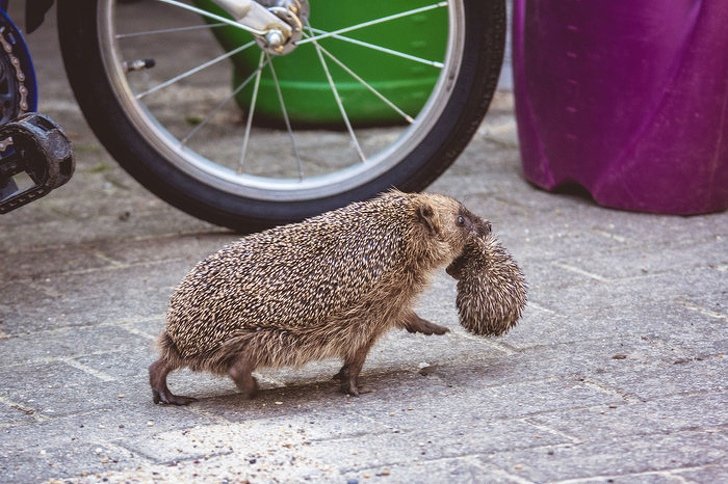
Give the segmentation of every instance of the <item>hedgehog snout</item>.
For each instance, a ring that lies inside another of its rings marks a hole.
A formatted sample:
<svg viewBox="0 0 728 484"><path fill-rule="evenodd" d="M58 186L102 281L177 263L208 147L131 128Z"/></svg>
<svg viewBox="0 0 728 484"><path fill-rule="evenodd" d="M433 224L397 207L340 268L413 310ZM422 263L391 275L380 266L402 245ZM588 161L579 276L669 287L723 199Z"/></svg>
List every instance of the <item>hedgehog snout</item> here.
<svg viewBox="0 0 728 484"><path fill-rule="evenodd" d="M477 236L482 237L486 237L491 234L492 227L490 222L479 217L475 215L471 214L471 219L470 230L471 234Z"/></svg>
<svg viewBox="0 0 728 484"><path fill-rule="evenodd" d="M485 237L490 235L492 231L492 227L490 222L486 220L480 219L478 216L477 221L474 225L476 231L478 236Z"/></svg>
<svg viewBox="0 0 728 484"><path fill-rule="evenodd" d="M460 207L460 219L464 219L464 228L466 228L469 235L484 237L490 235L492 227L490 222L476 215L463 206Z"/></svg>

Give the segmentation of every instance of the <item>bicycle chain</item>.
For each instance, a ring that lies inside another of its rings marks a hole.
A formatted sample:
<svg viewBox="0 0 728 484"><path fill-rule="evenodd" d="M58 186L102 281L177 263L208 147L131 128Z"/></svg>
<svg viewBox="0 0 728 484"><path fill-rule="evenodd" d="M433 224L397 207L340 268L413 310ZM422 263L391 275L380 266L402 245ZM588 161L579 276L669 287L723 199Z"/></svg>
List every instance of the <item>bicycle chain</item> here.
<svg viewBox="0 0 728 484"><path fill-rule="evenodd" d="M3 25L0 29L0 45L15 71L15 77L17 81L17 92L21 96L18 104L19 110L16 117L23 115L28 111L28 90L25 84L26 77L21 68L21 62L13 53L13 46L5 37L7 28ZM0 140L0 152L4 151L13 144L12 136L4 139Z"/></svg>

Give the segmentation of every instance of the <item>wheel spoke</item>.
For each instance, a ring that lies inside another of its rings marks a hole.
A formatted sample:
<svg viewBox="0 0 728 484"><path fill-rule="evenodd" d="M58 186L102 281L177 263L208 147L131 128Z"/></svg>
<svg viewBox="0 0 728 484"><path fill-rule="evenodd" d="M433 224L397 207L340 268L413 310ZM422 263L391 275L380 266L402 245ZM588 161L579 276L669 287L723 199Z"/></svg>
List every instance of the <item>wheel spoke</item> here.
<svg viewBox="0 0 728 484"><path fill-rule="evenodd" d="M320 50L325 54L341 68L365 87L387 105L405 119L408 123L413 124L414 119L403 111L391 101L358 75L321 45L319 45Z"/></svg>
<svg viewBox="0 0 728 484"><path fill-rule="evenodd" d="M303 180L303 167L301 158L298 150L297 145L290 121L287 111L277 75L274 65L269 55L266 54L267 59L273 77L274 83L281 108L287 130L291 141L292 147L297 164L299 180Z"/></svg>
<svg viewBox="0 0 728 484"><path fill-rule="evenodd" d="M214 115L250 83L256 76L271 60L267 60L261 67L257 68L241 83L235 88L231 94L222 101L208 113L204 119L191 130L180 140L180 144L184 146L189 140L196 133L210 121Z"/></svg>
<svg viewBox="0 0 728 484"><path fill-rule="evenodd" d="M330 86L343 120L350 135L355 149L362 162L366 162L366 158L362 150L349 119L327 65L322 53L321 47L314 37L308 37L313 43L317 54ZM311 36L313 34L308 26Z"/></svg>
<svg viewBox="0 0 728 484"><path fill-rule="evenodd" d="M387 16L348 27L304 39L298 42L298 45L302 45L306 43L313 42L336 35L352 31L404 17L447 6L447 2L439 2L434 4Z"/></svg>
<svg viewBox="0 0 728 484"><path fill-rule="evenodd" d="M180 27L136 32L132 32L124 34L116 34L114 38L118 39L135 37L178 32L217 28L228 24L222 23L218 23L216 24L203 24L192 26Z"/></svg>
<svg viewBox="0 0 728 484"><path fill-rule="evenodd" d="M142 99L148 95L171 85L198 72L232 56L247 49L255 44L255 41L251 41L231 51L225 53L217 57L198 66L178 75L173 78L159 84L148 90L135 95L136 99Z"/></svg>
<svg viewBox="0 0 728 484"><path fill-rule="evenodd" d="M259 88L262 69L265 57L265 52L261 50L260 58L257 71L255 75L255 81L248 116L243 143L241 156L237 172L242 173L244 166L252 124Z"/></svg>
<svg viewBox="0 0 728 484"><path fill-rule="evenodd" d="M246 26L228 18L223 17L202 9L174 0L157 0L157 1L180 8L217 21L257 35L264 35L265 32Z"/></svg>
<svg viewBox="0 0 728 484"><path fill-rule="evenodd" d="M336 34L329 36L335 39L361 46L374 50L417 62L441 69L444 65L442 62L432 61L384 47L348 37ZM323 35L331 33L318 29L313 28L311 29L314 33Z"/></svg>

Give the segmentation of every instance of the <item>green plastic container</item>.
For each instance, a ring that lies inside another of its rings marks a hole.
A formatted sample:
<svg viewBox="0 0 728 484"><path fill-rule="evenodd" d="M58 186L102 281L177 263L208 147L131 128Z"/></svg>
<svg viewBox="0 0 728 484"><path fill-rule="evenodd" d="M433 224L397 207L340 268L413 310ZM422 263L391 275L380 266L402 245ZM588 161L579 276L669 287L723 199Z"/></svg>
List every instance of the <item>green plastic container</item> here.
<svg viewBox="0 0 728 484"><path fill-rule="evenodd" d="M439 68L395 56L332 38L319 40L322 46L407 114L414 117L427 100L440 73ZM287 112L293 124L320 125L343 125L342 117L312 42L298 47L288 55L275 57L273 62L280 84ZM342 34L352 38L436 62L442 62L445 55L447 36L447 8L439 8ZM375 0L344 2L340 0L310 0L310 23L313 28L331 31L432 4L432 0ZM350 120L355 125L386 125L404 122L402 116L384 103L333 61L324 55L329 69ZM271 70L266 67L262 74L253 120L280 122L283 117ZM258 65L261 50L256 45L231 58L233 66L232 84L234 89L250 75ZM233 27L219 27L211 30L225 50L231 50L252 40L252 35ZM254 82L252 82L235 97L240 108L247 111L251 101ZM209 0L196 0L197 5L220 15L228 16Z"/></svg>

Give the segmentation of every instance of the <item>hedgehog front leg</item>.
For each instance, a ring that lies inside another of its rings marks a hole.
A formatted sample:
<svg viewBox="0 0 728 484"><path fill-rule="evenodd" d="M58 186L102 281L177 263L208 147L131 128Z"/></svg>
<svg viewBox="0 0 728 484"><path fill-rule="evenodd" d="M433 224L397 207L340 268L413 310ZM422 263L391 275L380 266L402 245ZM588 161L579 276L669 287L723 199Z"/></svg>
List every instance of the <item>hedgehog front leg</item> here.
<svg viewBox="0 0 728 484"><path fill-rule="evenodd" d="M439 325L426 320L418 316L414 311L410 311L405 316L400 325L410 333L422 333L426 335L441 335L450 332L448 328Z"/></svg>
<svg viewBox="0 0 728 484"><path fill-rule="evenodd" d="M371 340L360 347L351 354L345 357L344 364L339 372L335 377L341 381L341 391L352 396L357 396L371 392L358 386L358 378L369 351L375 339L373 337Z"/></svg>
<svg viewBox="0 0 728 484"><path fill-rule="evenodd" d="M198 400L192 397L179 396L172 394L167 385L166 379L168 374L176 368L172 367L164 359L159 359L149 366L149 379L153 394L153 400L155 404L163 403L177 405L186 405Z"/></svg>
<svg viewBox="0 0 728 484"><path fill-rule="evenodd" d="M398 326L405 329L411 333L422 333L426 335L440 335L450 332L448 328L439 325L426 320L418 316L414 311L410 311L405 316L398 324ZM350 371L347 359L344 364L336 375L333 376L332 380L339 380L342 384L342 391L349 393L344 387L348 384ZM365 359L370 347L373 343L369 343L365 348L363 358Z"/></svg>
<svg viewBox="0 0 728 484"><path fill-rule="evenodd" d="M252 372L255 370L256 364L248 355L240 354L235 362L229 369L228 373L246 399L251 399L256 395L258 388L257 380L252 376Z"/></svg>

